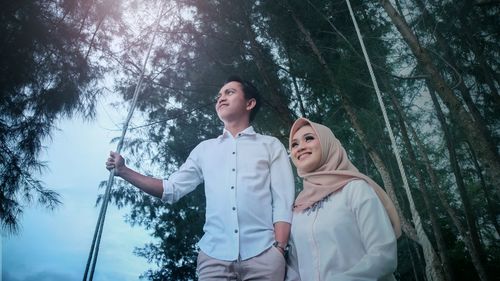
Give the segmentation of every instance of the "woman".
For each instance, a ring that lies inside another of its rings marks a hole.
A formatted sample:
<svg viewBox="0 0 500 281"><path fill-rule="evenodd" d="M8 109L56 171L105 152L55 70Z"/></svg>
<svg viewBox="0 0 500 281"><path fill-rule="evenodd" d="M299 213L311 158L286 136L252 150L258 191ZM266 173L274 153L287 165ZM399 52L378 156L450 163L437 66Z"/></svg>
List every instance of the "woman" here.
<svg viewBox="0 0 500 281"><path fill-rule="evenodd" d="M381 187L368 177L360 172L349 160L344 149L329 128L312 122L304 118L300 118L293 125L290 134L290 148L292 160L297 169L298 174L303 180L303 189L298 195L294 205L287 280L319 281L388 280L395 280L392 274L397 265L396 238L400 236L400 222L393 204Z"/></svg>

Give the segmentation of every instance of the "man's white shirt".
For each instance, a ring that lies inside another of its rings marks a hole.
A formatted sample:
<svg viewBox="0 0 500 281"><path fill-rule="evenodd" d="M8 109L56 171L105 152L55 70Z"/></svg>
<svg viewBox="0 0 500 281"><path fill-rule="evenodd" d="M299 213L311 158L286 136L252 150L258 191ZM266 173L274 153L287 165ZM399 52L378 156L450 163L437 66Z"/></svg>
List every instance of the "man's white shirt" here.
<svg viewBox="0 0 500 281"><path fill-rule="evenodd" d="M164 190L162 200L172 204L204 182L206 199L206 220L203 228L204 234L198 245L202 251L213 258L230 261L240 259L244 260L258 255L271 246L275 240L273 224L277 222L283 222L292 223L292 208L294 197L294 181L290 163L286 150L279 140L273 137L257 134L251 126L233 137L230 132L224 129L223 134L217 138L204 141L195 147L184 164L163 183Z"/></svg>

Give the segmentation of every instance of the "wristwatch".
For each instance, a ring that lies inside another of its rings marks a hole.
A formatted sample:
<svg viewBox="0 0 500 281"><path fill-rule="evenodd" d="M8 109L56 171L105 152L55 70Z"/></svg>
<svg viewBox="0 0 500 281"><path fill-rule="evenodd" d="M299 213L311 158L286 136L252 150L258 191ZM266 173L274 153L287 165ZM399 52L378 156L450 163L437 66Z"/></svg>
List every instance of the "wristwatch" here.
<svg viewBox="0 0 500 281"><path fill-rule="evenodd" d="M282 250L285 255L288 251L289 247L289 245L282 242L276 241L273 244L273 246L278 248Z"/></svg>

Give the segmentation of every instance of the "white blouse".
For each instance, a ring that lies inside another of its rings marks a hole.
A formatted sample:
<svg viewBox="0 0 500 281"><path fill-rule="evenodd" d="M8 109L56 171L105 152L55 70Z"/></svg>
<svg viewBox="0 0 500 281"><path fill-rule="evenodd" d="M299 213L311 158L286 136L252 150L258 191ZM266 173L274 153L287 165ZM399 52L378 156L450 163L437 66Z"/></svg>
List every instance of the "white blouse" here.
<svg viewBox="0 0 500 281"><path fill-rule="evenodd" d="M294 213L290 242L290 253L287 269L287 281L297 280L310 281L362 281L395 280L392 274L397 266L397 242L388 215L373 189L364 180L356 180L349 183L341 190L332 194L312 208L300 213Z"/></svg>

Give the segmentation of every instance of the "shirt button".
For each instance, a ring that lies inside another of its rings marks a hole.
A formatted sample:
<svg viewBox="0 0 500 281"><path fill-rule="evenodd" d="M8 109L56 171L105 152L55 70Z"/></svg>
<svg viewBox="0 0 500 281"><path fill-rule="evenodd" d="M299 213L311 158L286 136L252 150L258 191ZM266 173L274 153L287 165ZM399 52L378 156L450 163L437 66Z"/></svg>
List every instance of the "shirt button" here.
<svg viewBox="0 0 500 281"><path fill-rule="evenodd" d="M235 153L233 150L232 154L234 155Z"/></svg>
<svg viewBox="0 0 500 281"><path fill-rule="evenodd" d="M234 173L235 169L235 168L233 168L232 170Z"/></svg>
<svg viewBox="0 0 500 281"><path fill-rule="evenodd" d="M238 230L236 229L235 228L234 233L238 233Z"/></svg>
<svg viewBox="0 0 500 281"><path fill-rule="evenodd" d="M234 186L231 186L231 189L234 189Z"/></svg>
<svg viewBox="0 0 500 281"><path fill-rule="evenodd" d="M232 210L236 210L236 208L234 207L232 207Z"/></svg>

